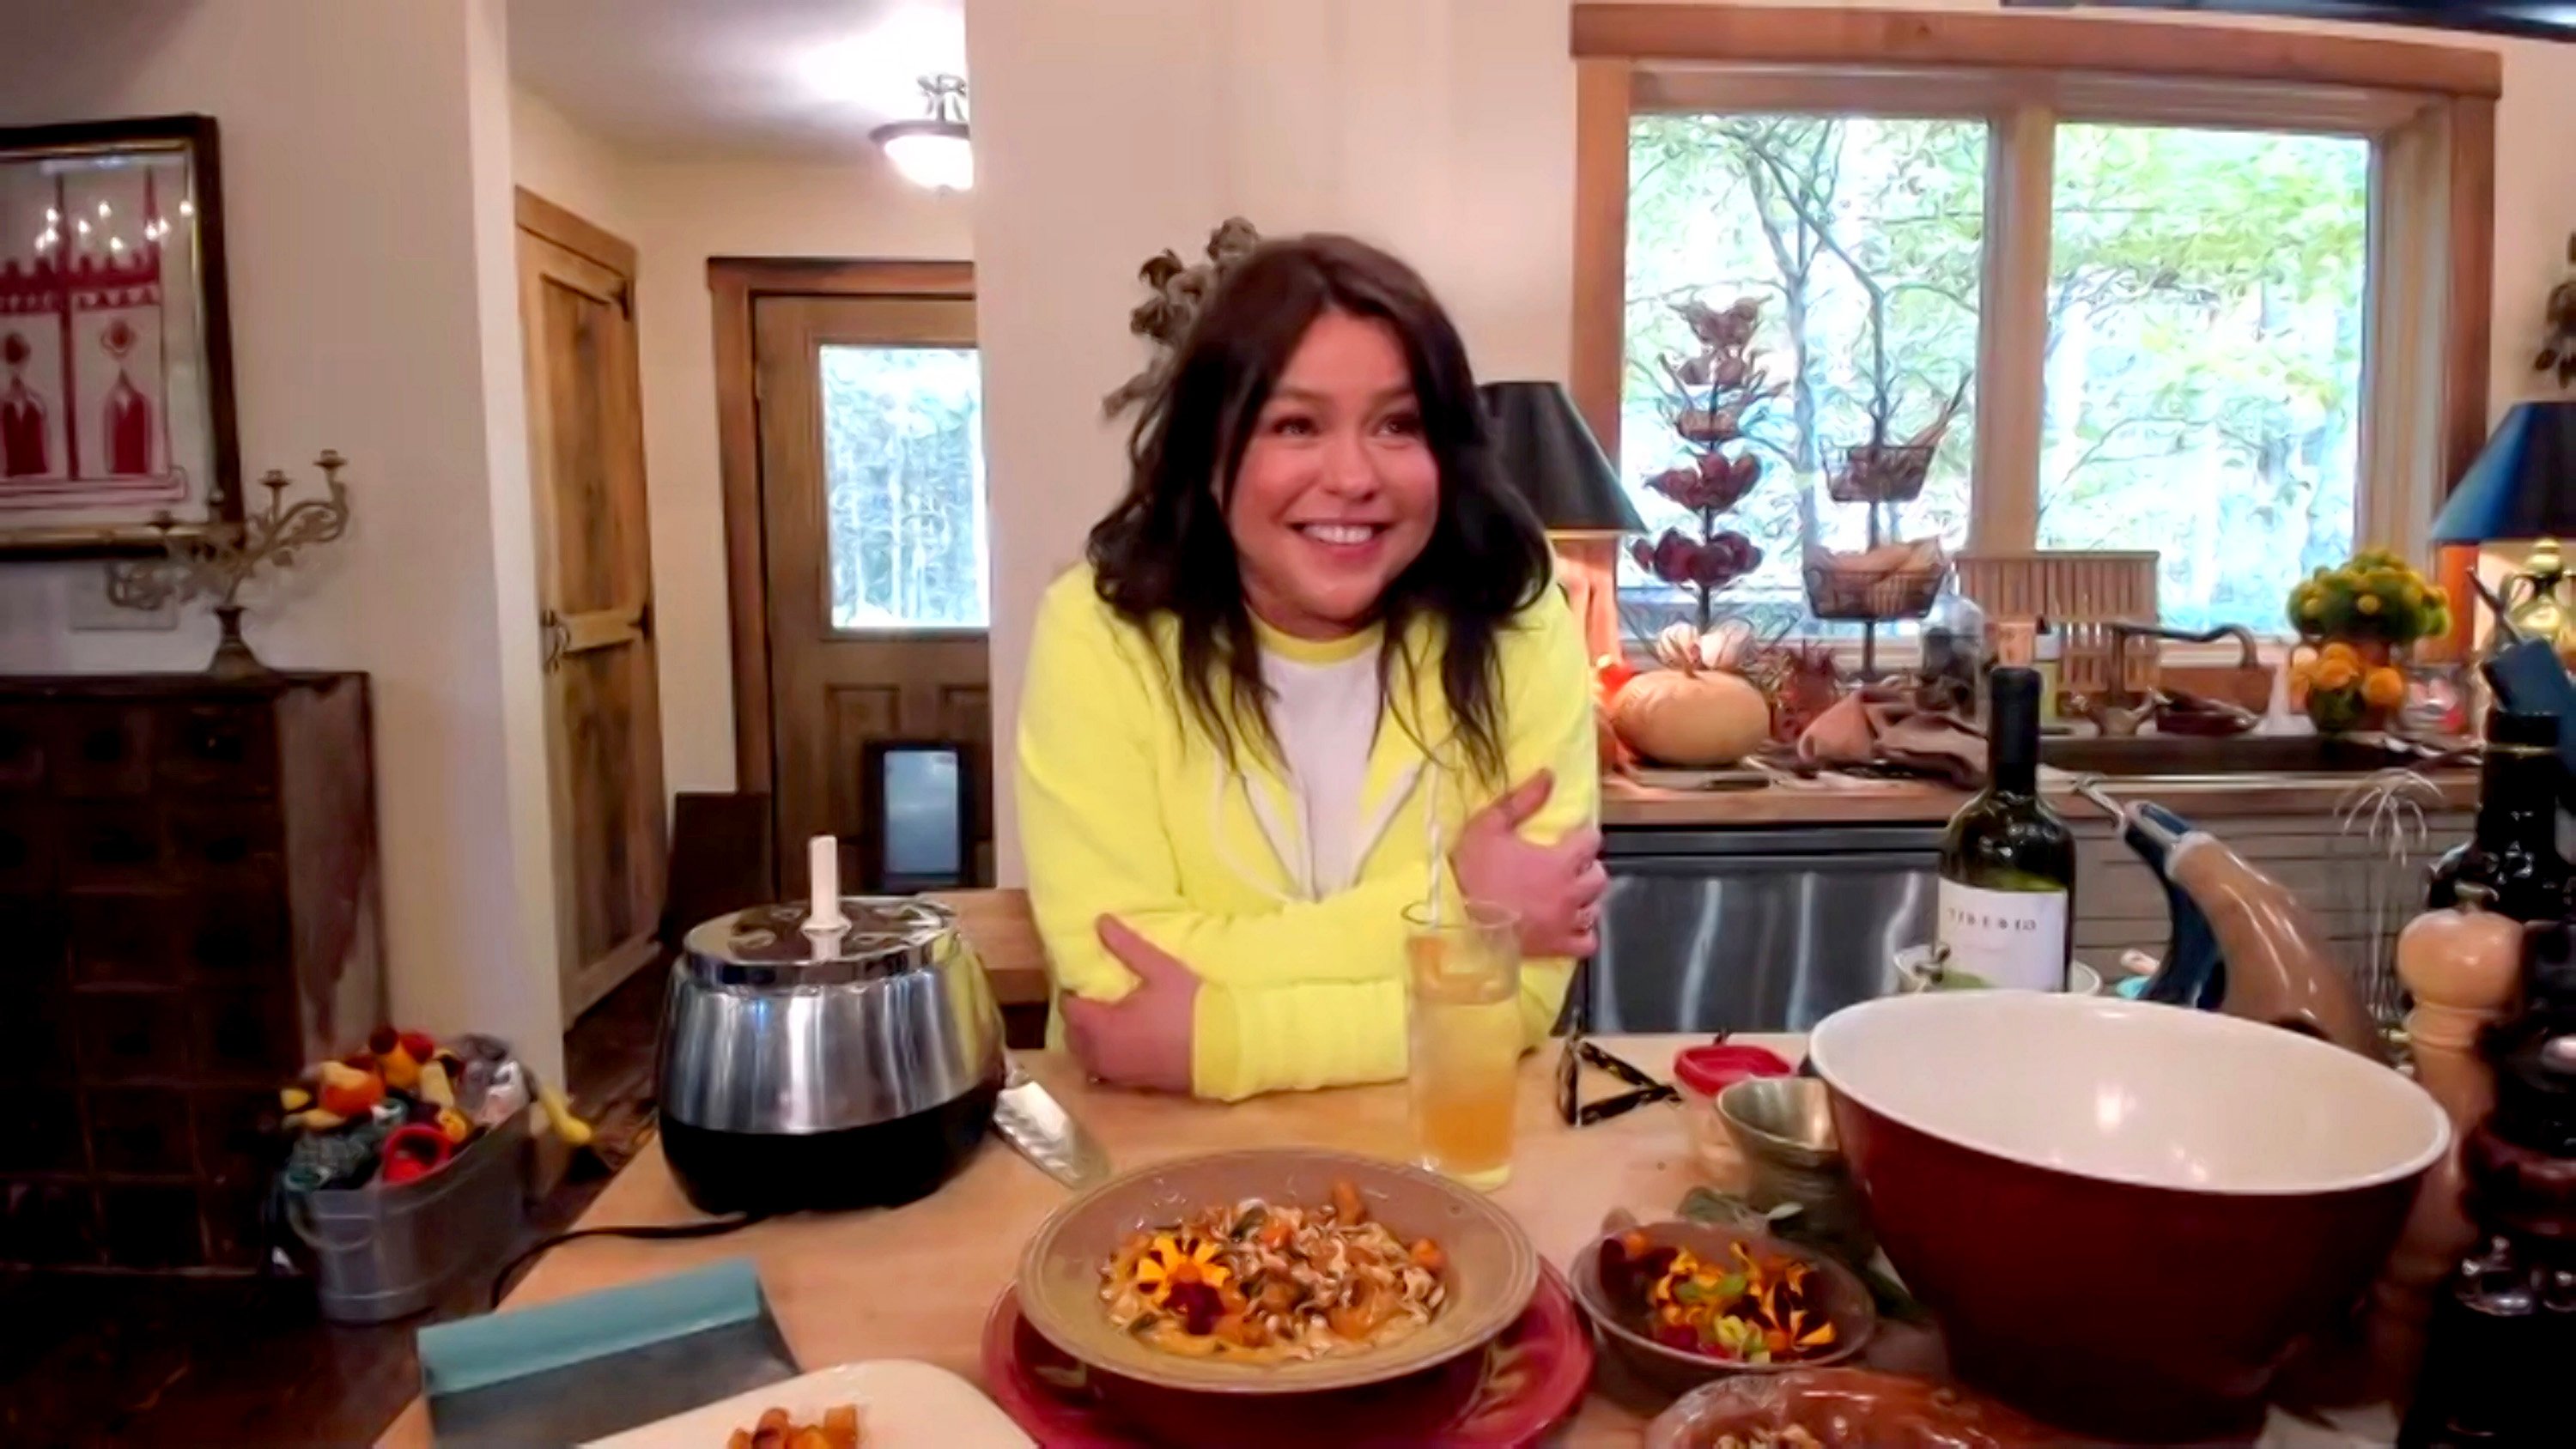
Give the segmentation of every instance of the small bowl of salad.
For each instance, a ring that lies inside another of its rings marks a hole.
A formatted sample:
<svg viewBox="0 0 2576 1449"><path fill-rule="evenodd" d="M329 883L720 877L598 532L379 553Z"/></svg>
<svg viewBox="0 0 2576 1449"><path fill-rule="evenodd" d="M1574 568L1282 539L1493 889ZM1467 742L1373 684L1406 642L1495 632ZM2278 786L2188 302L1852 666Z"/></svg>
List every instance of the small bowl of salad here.
<svg viewBox="0 0 2576 1449"><path fill-rule="evenodd" d="M1635 1375L1655 1387L1675 1394L1729 1374L1765 1374L1844 1362L1861 1352L1876 1329L1877 1315L1870 1294L1855 1274L1827 1255L1763 1234L1683 1220L1637 1224L1622 1214L1576 1257L1571 1275L1575 1298L1600 1331L1604 1343Z"/></svg>

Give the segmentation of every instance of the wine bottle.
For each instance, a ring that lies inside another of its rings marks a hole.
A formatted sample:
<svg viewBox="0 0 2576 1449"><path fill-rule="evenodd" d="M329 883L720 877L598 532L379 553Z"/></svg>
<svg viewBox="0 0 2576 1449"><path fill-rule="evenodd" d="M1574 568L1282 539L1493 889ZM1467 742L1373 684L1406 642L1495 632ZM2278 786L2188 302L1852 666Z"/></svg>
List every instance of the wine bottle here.
<svg viewBox="0 0 2576 1449"><path fill-rule="evenodd" d="M2520 922L2558 921L2568 914L2571 868L2557 848L2558 802L2562 770L2557 753L2559 720L2554 716L2513 713L2499 709L2491 711L2486 722L2487 749L2481 766L2480 797L2472 839L2446 852L2433 866L2427 908L2444 910L2456 903L2461 884L2481 885L2492 893L2493 910Z"/></svg>
<svg viewBox="0 0 2576 1449"><path fill-rule="evenodd" d="M2008 667L1990 673L1988 710L1989 776L1987 786L1951 818L1940 851L1936 931L1948 971L1994 986L2063 991L2071 952L2075 848L2072 833L2039 796L2037 781L2041 679L2033 669Z"/></svg>

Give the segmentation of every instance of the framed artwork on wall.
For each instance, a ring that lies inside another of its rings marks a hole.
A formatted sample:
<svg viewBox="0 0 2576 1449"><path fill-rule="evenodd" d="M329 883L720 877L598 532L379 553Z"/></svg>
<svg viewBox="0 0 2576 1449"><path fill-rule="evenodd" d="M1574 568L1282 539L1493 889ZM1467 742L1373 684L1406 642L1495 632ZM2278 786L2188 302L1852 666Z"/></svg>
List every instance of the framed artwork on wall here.
<svg viewBox="0 0 2576 1449"><path fill-rule="evenodd" d="M206 116L179 116L0 130L0 560L160 553L163 517L181 534L241 519L242 505L226 300L216 124Z"/></svg>

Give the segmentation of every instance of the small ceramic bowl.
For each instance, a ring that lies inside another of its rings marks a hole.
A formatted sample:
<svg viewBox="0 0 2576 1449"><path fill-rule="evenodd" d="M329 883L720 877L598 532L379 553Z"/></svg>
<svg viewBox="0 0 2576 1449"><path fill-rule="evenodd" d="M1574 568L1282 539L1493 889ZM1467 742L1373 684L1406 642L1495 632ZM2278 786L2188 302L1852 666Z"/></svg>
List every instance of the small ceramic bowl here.
<svg viewBox="0 0 2576 1449"><path fill-rule="evenodd" d="M1021 1311L1028 1325L1063 1353L1095 1369L1158 1388L1208 1394L1266 1395L1354 1388L1416 1373L1485 1345L1524 1313L1539 1283L1539 1259L1516 1221L1481 1193L1418 1169L1375 1159L1314 1149L1282 1148L1221 1153L1161 1163L1104 1183L1064 1205L1040 1227L1024 1249L1017 1281ZM1365 1352L1287 1363L1255 1363L1182 1357L1153 1348L1113 1326L1099 1295L1104 1267L1130 1232L1175 1221L1206 1206L1257 1197L1274 1203L1322 1205L1338 1181L1353 1184L1373 1216L1407 1240L1429 1237L1447 1254L1447 1301L1427 1326L1394 1343Z"/></svg>
<svg viewBox="0 0 2576 1449"><path fill-rule="evenodd" d="M1739 1232L1715 1225L1676 1220L1637 1225L1618 1213L1577 1256L1569 1272L1576 1300L1596 1327L1606 1347L1640 1380L1664 1392L1677 1394L1726 1375L1764 1375L1843 1362L1862 1351L1876 1330L1877 1312L1867 1289L1851 1271L1827 1256L1764 1234ZM1737 1242L1755 1256L1782 1256L1802 1261L1820 1281L1819 1305L1836 1328L1835 1344L1825 1351L1773 1365L1726 1361L1666 1346L1646 1335L1636 1310L1612 1301L1600 1269L1604 1245L1631 1231L1643 1234L1652 1245L1681 1247L1708 1262L1727 1263Z"/></svg>
<svg viewBox="0 0 2576 1449"><path fill-rule="evenodd" d="M1865 1259L1874 1246L1868 1232L1865 1206L1849 1174L1835 1135L1828 1090L1822 1081L1807 1076L1741 1080L1718 1095L1715 1113L1732 1139L1747 1169L1744 1198L1751 1207L1765 1211L1789 1202L1799 1206L1809 1226L1800 1237L1850 1246L1856 1261Z"/></svg>
<svg viewBox="0 0 2576 1449"><path fill-rule="evenodd" d="M1776 1164L1806 1172L1840 1171L1841 1157L1832 1122L1828 1092L1820 1080L1810 1077L1749 1078L1728 1086L1717 1097L1716 1110L1741 1150L1758 1164Z"/></svg>

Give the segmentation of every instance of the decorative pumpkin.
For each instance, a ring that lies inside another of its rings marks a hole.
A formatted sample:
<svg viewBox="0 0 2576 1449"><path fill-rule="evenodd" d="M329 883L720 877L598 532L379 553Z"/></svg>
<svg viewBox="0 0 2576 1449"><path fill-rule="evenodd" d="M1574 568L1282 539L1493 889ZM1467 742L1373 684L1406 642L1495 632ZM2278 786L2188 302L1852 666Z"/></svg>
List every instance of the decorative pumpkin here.
<svg viewBox="0 0 2576 1449"><path fill-rule="evenodd" d="M1645 758L1681 768L1711 768L1732 765L1761 748L1770 736L1770 704L1762 692L1742 676L1720 670L1660 669L1644 672L1627 682L1610 703L1610 720L1621 739Z"/></svg>
<svg viewBox="0 0 2576 1449"><path fill-rule="evenodd" d="M1651 649L1657 661L1669 669L1685 672L1720 671L1739 672L1756 644L1752 626L1739 619L1730 619L1703 633L1682 622L1671 625L1658 634Z"/></svg>

